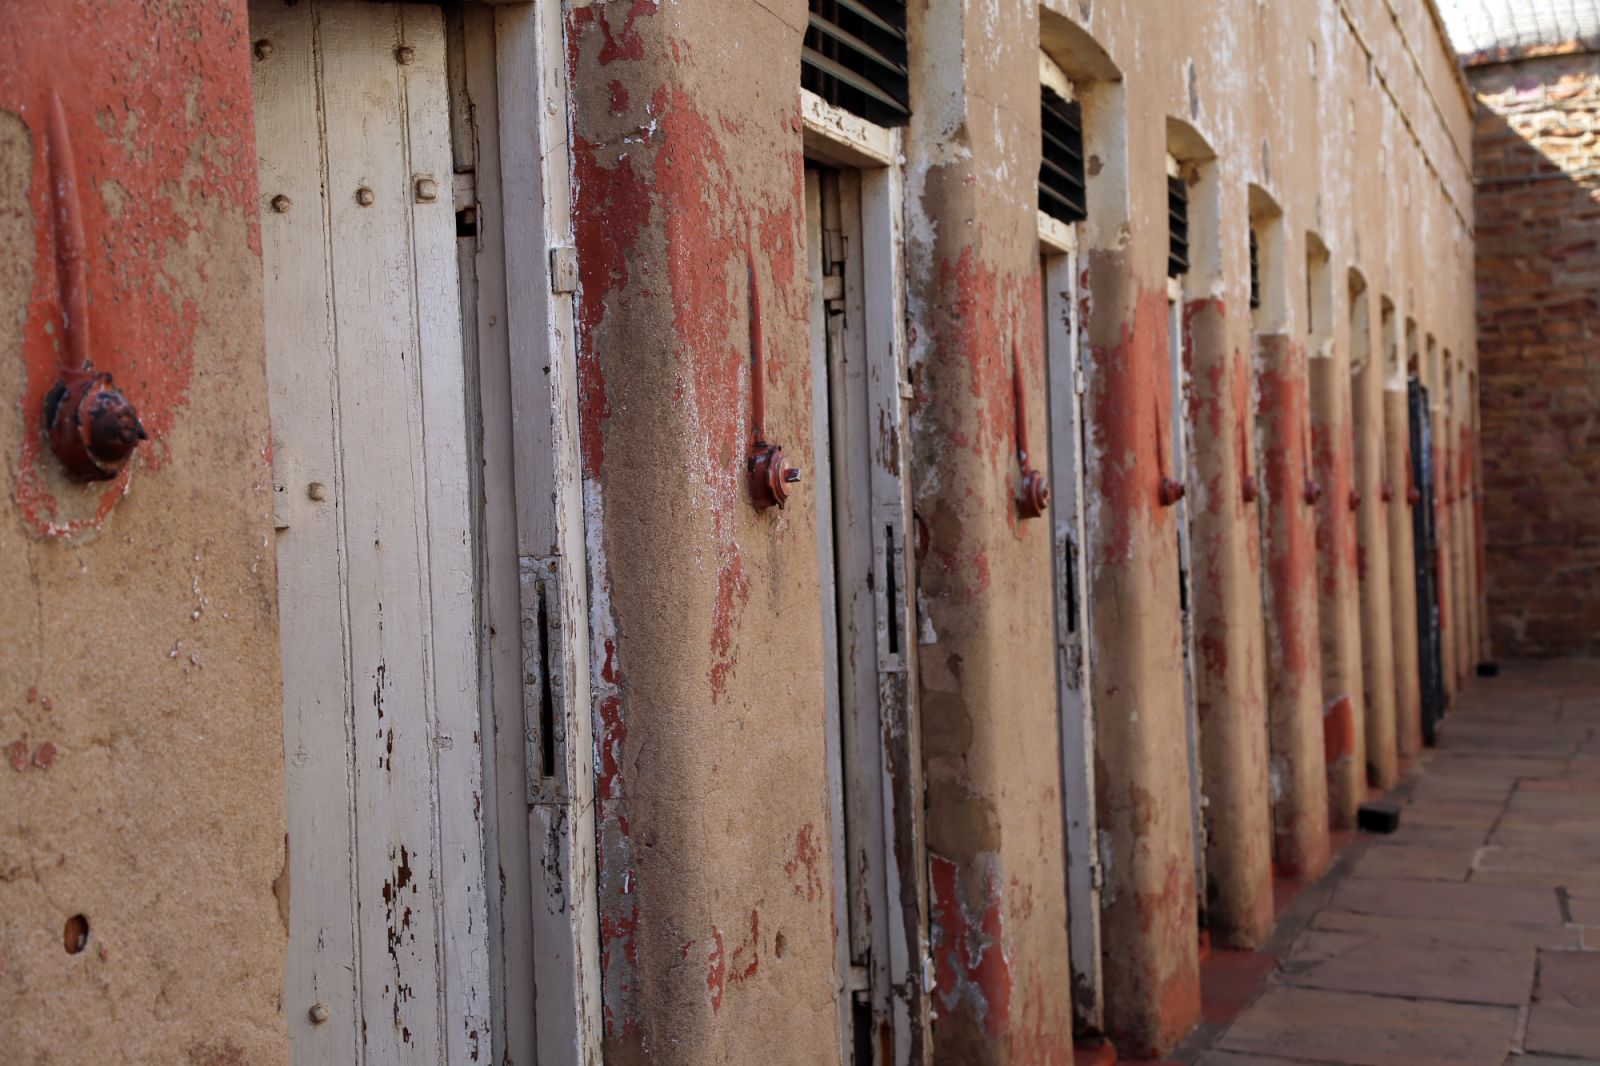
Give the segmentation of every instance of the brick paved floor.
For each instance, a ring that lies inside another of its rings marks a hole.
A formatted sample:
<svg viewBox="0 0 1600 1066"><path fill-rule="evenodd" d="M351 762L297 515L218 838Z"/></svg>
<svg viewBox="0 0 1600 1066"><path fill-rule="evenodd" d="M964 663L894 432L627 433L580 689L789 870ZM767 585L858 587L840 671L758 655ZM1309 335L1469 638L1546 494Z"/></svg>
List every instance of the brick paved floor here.
<svg viewBox="0 0 1600 1066"><path fill-rule="evenodd" d="M1297 896L1282 916L1279 930L1259 954L1216 953L1207 965L1207 1019L1175 1057L1202 1066L1271 1066L1288 1063L1327 1063L1369 1066L1600 1064L1600 661L1505 664L1500 677L1473 681L1447 719L1439 744L1414 766L1394 796L1405 804L1398 832L1350 839L1331 875Z"/></svg>

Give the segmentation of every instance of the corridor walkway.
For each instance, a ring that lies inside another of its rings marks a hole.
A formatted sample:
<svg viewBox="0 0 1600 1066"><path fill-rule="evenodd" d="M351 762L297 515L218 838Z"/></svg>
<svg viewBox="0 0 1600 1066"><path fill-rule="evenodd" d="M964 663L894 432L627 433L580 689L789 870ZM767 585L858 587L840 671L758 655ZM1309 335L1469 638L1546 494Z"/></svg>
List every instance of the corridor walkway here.
<svg viewBox="0 0 1600 1066"><path fill-rule="evenodd" d="M1283 1063L1339 1063L1371 1066L1600 1064L1600 662L1508 663L1498 678L1473 681L1448 719L1439 744L1413 767L1395 795L1405 805L1397 833L1349 839L1332 874L1288 905L1277 933L1260 954L1218 953L1207 966L1207 1020L1177 1058L1207 1066L1271 1066Z"/></svg>

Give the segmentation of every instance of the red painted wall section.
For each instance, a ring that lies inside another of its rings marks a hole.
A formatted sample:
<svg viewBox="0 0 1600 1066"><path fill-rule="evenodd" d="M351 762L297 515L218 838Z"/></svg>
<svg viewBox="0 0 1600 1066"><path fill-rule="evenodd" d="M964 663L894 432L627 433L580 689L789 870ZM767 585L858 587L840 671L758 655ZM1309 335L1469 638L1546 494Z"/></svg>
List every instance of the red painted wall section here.
<svg viewBox="0 0 1600 1066"><path fill-rule="evenodd" d="M282 719L249 30L244 0L167 4L112 0L0 4L0 523L0 748L12 756L0 770L0 1058L8 1062L273 1063L287 1060L282 988L286 909ZM69 323L74 337L87 325L89 360L135 403L149 436L117 479L85 486L66 480L42 435L44 397L58 378L68 335L61 279L77 275L54 215L68 161L75 180L86 312ZM62 932L81 917L81 951ZM58 135L49 131L58 99Z"/></svg>
<svg viewBox="0 0 1600 1066"><path fill-rule="evenodd" d="M1207 838L1206 925L1216 946L1256 948L1270 931L1273 917L1268 761L1257 502L1246 501L1243 482L1256 476L1248 361L1236 337L1247 334L1250 323L1229 317L1227 304L1217 297L1186 302L1184 309L1185 358L1190 368L1192 442L1189 505L1192 534L1193 622L1197 656L1195 667Z"/></svg>
<svg viewBox="0 0 1600 1066"><path fill-rule="evenodd" d="M836 1031L832 837L828 817L815 514L801 128L792 69L754 57L798 53L804 11L784 23L759 5L710 6L648 0L615 0L568 9L566 25L573 107L573 208L580 267L578 358L581 442L593 626L603 1024L607 1061L791 1061L796 1048L825 1046ZM757 302L764 341L766 429L803 476L786 508L757 513L749 500L744 467L752 433L751 320Z"/></svg>
<svg viewBox="0 0 1600 1066"><path fill-rule="evenodd" d="M918 658L934 966L933 1061L964 1066L1061 1062L1070 1053L1071 1033L1058 715L1053 685L1037 683L1053 672L1052 515L1024 519L1019 512L1018 413L1026 421L1030 464L1048 473L1049 420L1035 183L1039 150L1036 10L961 0L945 5L908 5L913 112L906 134L906 264L912 404L912 502L927 531L928 551L918 564L918 586L925 627Z"/></svg>
<svg viewBox="0 0 1600 1066"><path fill-rule="evenodd" d="M1319 875L1328 863L1328 805L1324 748L1314 510L1304 499L1305 486L1312 477L1306 355L1303 347L1285 334L1259 336L1258 422L1262 436L1262 495L1265 565L1268 593L1268 695L1271 744L1275 861L1281 875L1310 879Z"/></svg>
<svg viewBox="0 0 1600 1066"><path fill-rule="evenodd" d="M183 295L191 272L205 269L184 250L197 231L184 207L192 196L250 211L254 201L255 165L248 71L241 68L239 51L247 33L241 8L230 5L148 10L130 23L123 3L82 0L71 4L23 5L8 14L4 41L0 41L0 108L23 118L35 148L29 194L34 213L33 284L22 347L29 373L19 402L30 429L12 463L14 500L36 533L69 538L99 529L141 465L156 469L173 458L167 438L190 387L195 365L193 346L202 309ZM52 93L60 97L77 172L78 206L86 239L90 354L96 369L110 372L138 411L152 439L117 479L86 489L64 481L42 437L43 403L59 372L62 320L47 129ZM249 246L260 250L252 217Z"/></svg>

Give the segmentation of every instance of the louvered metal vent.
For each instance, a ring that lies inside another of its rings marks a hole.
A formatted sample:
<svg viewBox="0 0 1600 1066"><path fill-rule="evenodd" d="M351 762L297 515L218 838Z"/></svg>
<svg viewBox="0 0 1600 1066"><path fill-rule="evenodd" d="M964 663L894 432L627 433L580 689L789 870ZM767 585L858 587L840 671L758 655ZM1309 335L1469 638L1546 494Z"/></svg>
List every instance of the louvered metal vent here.
<svg viewBox="0 0 1600 1066"><path fill-rule="evenodd" d="M1168 176L1169 229L1169 253L1168 276L1177 277L1186 273L1189 267L1188 209L1187 185L1180 176Z"/></svg>
<svg viewBox="0 0 1600 1066"><path fill-rule="evenodd" d="M906 28L906 6L904 0L809 0L809 24L803 41L801 85L831 103L881 126L904 126L909 116Z"/></svg>
<svg viewBox="0 0 1600 1066"><path fill-rule="evenodd" d="M1259 261L1259 249L1258 240L1253 227L1249 233L1249 269L1250 289L1249 306L1253 309L1259 309L1261 305L1261 295Z"/></svg>
<svg viewBox="0 0 1600 1066"><path fill-rule="evenodd" d="M1039 209L1059 220L1069 224L1086 219L1086 197L1081 108L1078 102L1068 102L1047 86L1041 86L1042 159L1038 183Z"/></svg>

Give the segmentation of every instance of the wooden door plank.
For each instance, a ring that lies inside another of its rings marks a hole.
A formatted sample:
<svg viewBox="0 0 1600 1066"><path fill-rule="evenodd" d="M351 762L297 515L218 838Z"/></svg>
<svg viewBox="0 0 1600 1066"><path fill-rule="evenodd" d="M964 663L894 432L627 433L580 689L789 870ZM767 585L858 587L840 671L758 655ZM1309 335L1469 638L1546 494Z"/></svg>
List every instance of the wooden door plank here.
<svg viewBox="0 0 1600 1066"><path fill-rule="evenodd" d="M823 708L829 806L829 829L834 887L832 896L837 997L836 1001L840 1062L849 1062L851 1051L851 997L848 990L851 967L850 909L847 867L845 788L840 702L832 472L830 439L829 332L827 303L824 297L822 175L816 168L805 169L806 250L809 287L809 324L812 395L812 480L815 503L815 532L818 556L823 658Z"/></svg>
<svg viewBox="0 0 1600 1066"><path fill-rule="evenodd" d="M1092 663L1085 649L1091 614L1085 565L1088 555L1086 536L1082 359L1080 354L1077 255L1048 255L1044 262L1047 366L1050 400L1050 463L1054 516L1058 701L1061 735L1070 958L1073 974L1074 1024L1086 1031L1099 1031L1102 1017L1099 874L1094 784L1094 723L1091 699ZM1076 606L1075 625L1069 609Z"/></svg>
<svg viewBox="0 0 1600 1066"><path fill-rule="evenodd" d="M829 323L837 338L830 351L829 384L834 544L847 823L851 950L855 961L871 960L874 987L881 990L887 978L888 957L885 886L878 694L878 606L875 586L870 427L867 399L867 350L864 327L866 298L861 263L860 177L856 171L831 172L823 185L825 226L838 234L830 243L844 251L844 262L825 266L843 277L844 309L842 320Z"/></svg>
<svg viewBox="0 0 1600 1066"><path fill-rule="evenodd" d="M445 1062L495 1061L491 1045L487 906L481 821L482 733L479 709L477 642L473 597L475 578L469 519L465 370L452 186L453 171L443 12L435 6L401 5L401 43L412 49L412 62L400 65L409 168L414 297L420 382L421 444L426 486L423 515L427 564L425 635L431 640L431 707L440 869L441 947Z"/></svg>
<svg viewBox="0 0 1600 1066"><path fill-rule="evenodd" d="M884 884L886 955L882 1005L892 1012L896 1064L910 1064L926 1054L931 1042L927 996L930 960L921 747L916 694L916 588L912 557L905 547L912 521L908 472L907 341L905 324L904 215L905 177L903 169L893 166L859 172L860 256L865 303L861 326L867 354L868 462L871 483L874 584L880 590L874 629L878 674L878 797L883 835L880 854ZM898 158L902 131L890 131L893 155Z"/></svg>
<svg viewBox="0 0 1600 1066"><path fill-rule="evenodd" d="M276 534L283 689L287 821L289 831L289 939L285 962L285 1012L294 1061L303 1066L334 1066L364 1062L358 1026L351 777L345 623L340 525L337 520L338 479L334 339L326 247L311 5L287 7L277 0L256 0L250 8L251 34L274 45L270 60L255 63L254 80L265 304L268 309L294 308L296 312L267 314L265 324L274 466L295 474L276 485L287 525ZM318 1005L328 1013L323 1024L315 1024L310 1012ZM323 500L310 499L311 484L322 485Z"/></svg>
<svg viewBox="0 0 1600 1066"><path fill-rule="evenodd" d="M553 293L549 257L552 247L572 245L562 7L554 2L497 6L495 13L498 127L513 431L518 549L525 637L524 662L537 665L536 597L549 596L549 622L562 636L551 658L550 688L556 697L557 773L529 796L530 865L539 1061L599 1066L601 1025L599 935L590 683L602 665L590 659L584 500L578 439L575 322L572 293ZM530 726L537 722L538 685L525 687L524 711Z"/></svg>
<svg viewBox="0 0 1600 1066"><path fill-rule="evenodd" d="M463 80L470 107L474 177L478 206L477 236L463 239L476 280L464 311L475 336L481 461L480 538L482 594L483 731L490 750L485 762L485 840L488 871L492 1014L496 1053L514 1064L536 1063L535 955L523 695L512 393L507 321L504 241L494 12L484 4L463 7Z"/></svg>
<svg viewBox="0 0 1600 1066"><path fill-rule="evenodd" d="M422 450L421 374L410 243L411 179L404 156L403 88L395 51L400 42L397 7L325 2L317 4L338 356L342 510L347 551L355 762L358 943L362 968L362 1028L370 1062L437 1060L441 1053L440 900L428 646L427 483ZM359 189L371 190L371 204L359 203Z"/></svg>

